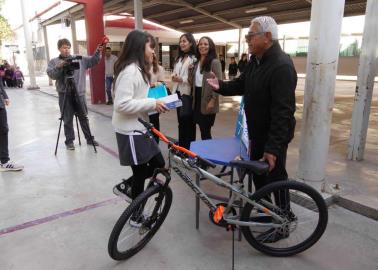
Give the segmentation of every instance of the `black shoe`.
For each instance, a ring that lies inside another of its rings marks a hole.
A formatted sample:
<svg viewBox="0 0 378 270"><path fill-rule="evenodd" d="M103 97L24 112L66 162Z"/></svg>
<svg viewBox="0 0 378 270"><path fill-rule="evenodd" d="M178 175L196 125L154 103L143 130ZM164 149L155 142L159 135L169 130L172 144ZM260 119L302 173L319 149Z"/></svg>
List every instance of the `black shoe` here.
<svg viewBox="0 0 378 270"><path fill-rule="evenodd" d="M69 150L75 150L75 147L73 142L69 142L71 143L66 143L66 149Z"/></svg>
<svg viewBox="0 0 378 270"><path fill-rule="evenodd" d="M127 179L123 179L123 181L115 186L114 185L113 192L113 193L118 196L129 202L133 201L132 200L132 177L131 177Z"/></svg>
<svg viewBox="0 0 378 270"><path fill-rule="evenodd" d="M96 140L92 139L91 141L89 140L87 140L87 145L90 145L99 146L99 144Z"/></svg>
<svg viewBox="0 0 378 270"><path fill-rule="evenodd" d="M113 101L108 101L107 100L106 105L112 105L113 103Z"/></svg>
<svg viewBox="0 0 378 270"><path fill-rule="evenodd" d="M272 228L262 233L256 237L256 239L258 242L267 243L274 243L278 241L289 237L289 232L287 231L281 231L280 229L274 228Z"/></svg>

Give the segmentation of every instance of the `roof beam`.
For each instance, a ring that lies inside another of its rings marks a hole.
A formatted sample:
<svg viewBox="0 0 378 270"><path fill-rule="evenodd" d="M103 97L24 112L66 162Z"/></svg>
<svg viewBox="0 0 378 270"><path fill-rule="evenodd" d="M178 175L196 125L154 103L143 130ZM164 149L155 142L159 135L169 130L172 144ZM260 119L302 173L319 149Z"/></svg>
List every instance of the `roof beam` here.
<svg viewBox="0 0 378 270"><path fill-rule="evenodd" d="M169 24L173 24L177 22L188 20L194 20L201 19L209 17L205 15L195 15L197 16L193 16L183 17L181 18L168 21L166 21L163 23ZM184 23L183 25L185 25Z"/></svg>
<svg viewBox="0 0 378 270"><path fill-rule="evenodd" d="M269 13L266 13L267 16L276 17L284 15L291 15L304 12L311 12L311 10L307 8L303 8L301 9L296 9L281 11ZM249 17L241 17L234 19L233 19L229 21L236 22L248 20L251 20L251 16L247 16Z"/></svg>
<svg viewBox="0 0 378 270"><path fill-rule="evenodd" d="M52 24L53 24L58 20L59 20L64 17L68 16L72 16L73 14L83 10L84 6L82 4L78 4L66 10L61 12L54 16L49 19L45 20L46 21L41 22L41 26L46 26Z"/></svg>
<svg viewBox="0 0 378 270"><path fill-rule="evenodd" d="M199 5L194 5L187 2L183 0L166 0L165 3L166 4L170 4L175 5L182 6L195 11L199 13L201 13L207 16L217 20L221 22L229 25L235 28L242 28L242 26L236 23L232 22L229 21L217 15L213 15L213 14L200 7L197 6Z"/></svg>

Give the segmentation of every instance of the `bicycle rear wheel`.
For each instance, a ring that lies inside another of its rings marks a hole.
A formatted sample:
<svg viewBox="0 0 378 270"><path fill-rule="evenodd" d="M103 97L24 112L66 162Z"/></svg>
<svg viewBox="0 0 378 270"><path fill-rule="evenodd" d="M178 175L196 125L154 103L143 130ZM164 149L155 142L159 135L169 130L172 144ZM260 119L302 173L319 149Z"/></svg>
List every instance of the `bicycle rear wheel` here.
<svg viewBox="0 0 378 270"><path fill-rule="evenodd" d="M327 207L323 198L316 190L309 186L299 182L293 181L282 181L270 184L264 187L251 196L251 199L265 208L262 212L249 203L244 206L240 220L259 223L254 226L246 226L240 227L248 243L258 250L266 254L274 256L290 256L301 252L309 248L317 242L325 231L328 220L328 212ZM269 214L267 210L271 211L279 216L282 220L280 221ZM263 225L266 227L256 226L258 225Z"/></svg>
<svg viewBox="0 0 378 270"><path fill-rule="evenodd" d="M160 184L156 184L148 188L135 199L126 209L122 214L116 223L109 238L108 247L108 252L111 258L115 260L124 260L129 258L141 250L152 238L164 221L169 211L172 201L172 190L168 187L164 188Z"/></svg>

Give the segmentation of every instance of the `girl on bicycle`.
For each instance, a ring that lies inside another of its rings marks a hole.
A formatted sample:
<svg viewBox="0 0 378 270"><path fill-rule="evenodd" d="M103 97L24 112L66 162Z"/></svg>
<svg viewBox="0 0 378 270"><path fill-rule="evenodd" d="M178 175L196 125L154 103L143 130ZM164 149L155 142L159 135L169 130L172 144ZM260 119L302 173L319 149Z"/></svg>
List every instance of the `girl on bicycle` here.
<svg viewBox="0 0 378 270"><path fill-rule="evenodd" d="M133 174L129 179L123 181L114 187L114 193L126 199L130 198L135 199L144 189L144 183L146 179L152 176L154 169L164 167L165 164L164 159L156 142L145 134L146 129L138 120L139 117L148 122L148 113L154 111L161 113L165 113L168 109L163 102L147 97L151 77L150 70L154 55L155 41L153 36L145 32L135 30L129 33L122 48L119 59L115 62L114 71L115 78L114 91L115 96L114 101L114 108L112 122L115 130L119 153L120 164L123 166L131 166Z"/></svg>

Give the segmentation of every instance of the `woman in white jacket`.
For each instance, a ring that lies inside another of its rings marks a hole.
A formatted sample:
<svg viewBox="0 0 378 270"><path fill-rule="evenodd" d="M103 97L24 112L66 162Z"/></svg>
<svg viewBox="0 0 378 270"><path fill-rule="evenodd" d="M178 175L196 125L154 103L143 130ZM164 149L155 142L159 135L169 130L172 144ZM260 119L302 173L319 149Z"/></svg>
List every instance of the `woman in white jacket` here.
<svg viewBox="0 0 378 270"><path fill-rule="evenodd" d="M180 94L183 104L183 106L177 109L179 142L179 145L189 149L190 147L190 142L195 140L196 132L196 127L193 119L192 98L192 89L188 79L189 66L190 68L195 61L196 47L196 43L193 35L189 33L184 33L179 40L179 53L174 66L172 79L173 83L172 92Z"/></svg>
<svg viewBox="0 0 378 270"><path fill-rule="evenodd" d="M147 98L147 92L150 86L150 68L153 59L155 44L155 39L149 34L138 30L134 30L128 34L118 60L115 64L114 69L115 76L114 93L115 95L112 122L115 130L119 153L120 164L123 166L131 166L133 172L133 176L114 187L114 193L126 199L130 198L135 199L144 189L144 183L146 178L151 177L155 168L165 167L164 160L156 141L145 135L134 131L137 130L144 132L146 131L145 127L138 121L138 117L148 121L148 113L154 111L163 113L168 110L163 102L151 98ZM134 220L137 224L139 220Z"/></svg>

